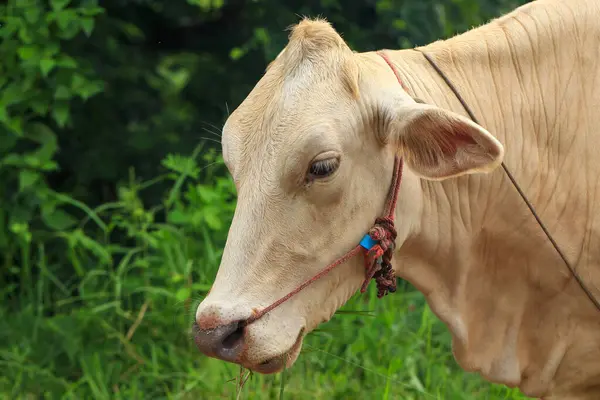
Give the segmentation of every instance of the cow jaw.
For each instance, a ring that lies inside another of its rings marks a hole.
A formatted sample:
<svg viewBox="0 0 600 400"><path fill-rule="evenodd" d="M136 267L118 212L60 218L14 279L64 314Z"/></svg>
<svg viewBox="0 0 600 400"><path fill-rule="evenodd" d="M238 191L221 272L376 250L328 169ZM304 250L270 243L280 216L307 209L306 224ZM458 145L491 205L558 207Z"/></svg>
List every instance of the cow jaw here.
<svg viewBox="0 0 600 400"><path fill-rule="evenodd" d="M293 365L299 355L305 335L321 323L329 320L336 310L348 300L361 284L364 271L361 260L357 257L307 288L254 322L242 328L243 348L235 357L229 358L201 350L210 356L237 363L256 372L267 374L278 372ZM225 273L234 269L227 259L222 263L211 291L197 309L195 330L209 330L234 321L244 321L259 310L268 306L294 289L296 285L308 278L324 265L325 257L317 257L313 265L281 261L276 264L262 263L249 275L242 270L237 278L230 279L230 274ZM337 248L343 247L332 242L330 247ZM239 250L230 250L229 254L238 253ZM328 255L326 248L322 251Z"/></svg>

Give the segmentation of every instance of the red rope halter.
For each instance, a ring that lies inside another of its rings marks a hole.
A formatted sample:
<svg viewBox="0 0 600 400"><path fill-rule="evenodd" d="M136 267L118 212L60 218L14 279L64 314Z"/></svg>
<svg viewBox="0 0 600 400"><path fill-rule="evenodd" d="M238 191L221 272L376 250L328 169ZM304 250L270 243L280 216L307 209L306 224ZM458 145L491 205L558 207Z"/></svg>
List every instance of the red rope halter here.
<svg viewBox="0 0 600 400"><path fill-rule="evenodd" d="M327 274L332 270L363 251L366 275L360 290L361 294L365 292L371 280L375 279L378 291L377 296L379 298L396 291L396 281L395 272L392 267L391 261L395 247L395 240L397 235L394 224L396 207L403 169L403 159L396 155L390 191L384 209L384 216L376 219L373 226L357 246L327 266L317 274L304 282L286 295L265 308L255 313L245 321L245 325L251 324L289 299L311 284ZM385 54L377 52L393 70L396 77L402 86L404 86L397 72Z"/></svg>

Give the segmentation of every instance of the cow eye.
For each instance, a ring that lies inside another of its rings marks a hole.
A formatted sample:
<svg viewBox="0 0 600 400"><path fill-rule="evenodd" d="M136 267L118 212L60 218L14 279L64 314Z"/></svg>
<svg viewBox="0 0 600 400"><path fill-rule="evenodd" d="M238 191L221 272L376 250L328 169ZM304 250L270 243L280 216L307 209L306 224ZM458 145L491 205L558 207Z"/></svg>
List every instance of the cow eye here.
<svg viewBox="0 0 600 400"><path fill-rule="evenodd" d="M319 179L324 178L329 176L336 171L339 165L339 160L336 158L329 158L329 159L314 161L311 165L309 169L309 175L308 173L310 179Z"/></svg>

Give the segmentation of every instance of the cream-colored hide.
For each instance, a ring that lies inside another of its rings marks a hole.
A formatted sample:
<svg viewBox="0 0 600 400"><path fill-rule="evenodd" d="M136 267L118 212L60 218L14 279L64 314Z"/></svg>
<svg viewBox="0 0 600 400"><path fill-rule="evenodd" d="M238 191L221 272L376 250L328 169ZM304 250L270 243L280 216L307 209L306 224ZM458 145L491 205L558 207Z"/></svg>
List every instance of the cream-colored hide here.
<svg viewBox="0 0 600 400"><path fill-rule="evenodd" d="M477 371L490 381L516 386L529 396L547 399L600 399L600 314L576 283L500 167L504 160L574 267L598 298L600 281L600 103L600 2L595 0L538 0L462 35L423 47L457 87L482 124L471 123L458 100L421 54L413 50L386 51L407 87L405 92L389 66L375 53L353 53L330 25L323 20L303 20L293 30L288 44L242 104L231 114L223 129L223 155L237 187L238 204L213 289L198 307L194 327L196 344L203 353L268 374L283 368L282 355L288 354L288 368L295 362L305 334L330 317L360 287L364 274L361 256L352 259L254 323L244 327L241 322L279 298L357 244L383 210L396 152L406 161L396 214L400 222L394 263L398 276L413 283L426 297L432 309L452 333L454 357L465 371Z"/></svg>

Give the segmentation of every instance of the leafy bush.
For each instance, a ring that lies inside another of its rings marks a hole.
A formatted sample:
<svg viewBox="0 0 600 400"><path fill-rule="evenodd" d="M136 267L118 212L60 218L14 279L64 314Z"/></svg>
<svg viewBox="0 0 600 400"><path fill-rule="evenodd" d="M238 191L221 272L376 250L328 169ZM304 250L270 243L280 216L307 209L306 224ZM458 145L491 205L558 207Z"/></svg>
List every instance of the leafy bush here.
<svg viewBox="0 0 600 400"><path fill-rule="evenodd" d="M159 342L167 337L176 338L170 350L174 352L192 352L191 342L183 330L191 325L190 312L192 294L206 293L214 276L224 238L224 228L232 216L234 206L233 187L229 179L213 173L223 166L220 157L213 152L204 153L202 162L214 163L205 176L205 183L192 183L191 178L199 177L200 169L195 158L200 152L200 146L191 157L168 155L163 164L168 172L150 182L140 182L133 176L128 184L118 188L119 200L87 210L87 216L70 229L62 230L47 241L36 243L36 257L26 266L28 275L35 275L29 297L20 297L19 311L0 321L0 341L8 345L0 351L4 372L0 384L12 398L23 393L35 395L65 393L74 399L92 395L96 398L110 397L113 386L141 367L152 365ZM172 185L161 204L145 205L141 197L144 191L160 180L171 181ZM47 249L54 241L63 241L71 271L49 259Z"/></svg>

